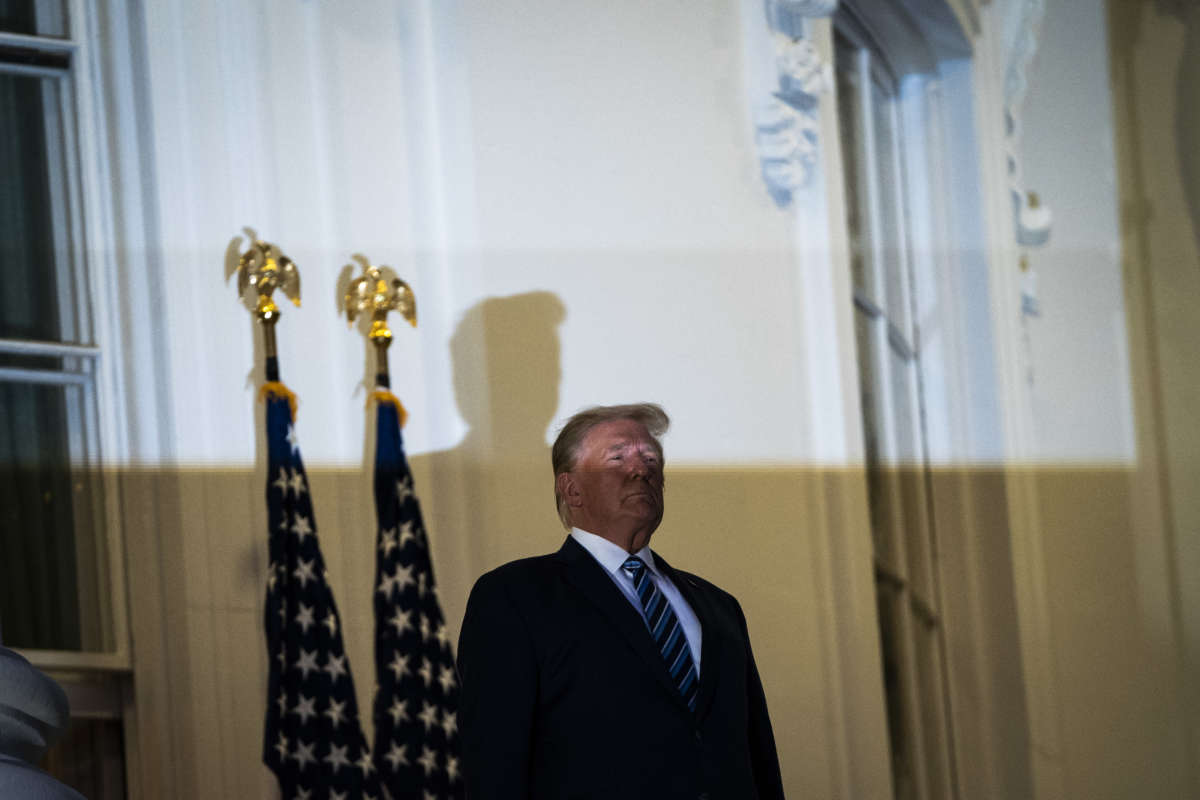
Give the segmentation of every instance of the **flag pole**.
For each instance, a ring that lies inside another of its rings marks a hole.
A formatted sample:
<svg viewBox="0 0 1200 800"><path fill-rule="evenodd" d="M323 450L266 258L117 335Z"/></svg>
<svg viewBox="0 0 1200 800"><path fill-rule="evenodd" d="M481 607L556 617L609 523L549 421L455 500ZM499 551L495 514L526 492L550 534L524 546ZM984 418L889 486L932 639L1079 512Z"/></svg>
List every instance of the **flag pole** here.
<svg viewBox="0 0 1200 800"><path fill-rule="evenodd" d="M375 453L374 483L377 519L375 588L374 592L376 692L373 702L375 764L383 787L391 798L437 797L446 800L462 800L464 793L459 754L457 677L444 615L437 598L431 554L411 471L406 458L401 431L406 412L391 390L387 355L393 337L386 315L395 309L415 328L416 308L412 289L385 267L374 267L365 256L355 255L363 274L350 283L343 301L351 325L360 314L371 314L368 336L375 354Z"/></svg>
<svg viewBox="0 0 1200 800"><path fill-rule="evenodd" d="M227 249L227 270L237 269L239 294L262 327L265 381L259 393L266 406L268 562L263 622L267 649L267 698L263 732L262 761L275 775L282 800L335 796L359 798L380 796L379 780L371 749L361 728L354 686L342 636L342 628L319 543L314 508L294 426L296 397L280 380L275 328L281 312L271 297L278 288L299 307L301 281L295 264L275 245L260 240L247 228L251 241L249 249L234 260L240 237Z"/></svg>
<svg viewBox="0 0 1200 800"><path fill-rule="evenodd" d="M388 350L392 342L393 334L387 322L387 314L394 309L415 329L417 322L415 296L407 283L393 275L389 267L372 265L365 255L357 254L351 257L362 267L363 274L350 282L344 297L344 310L351 326L360 315L369 313L371 322L367 337L374 347L376 362L375 392L371 396L376 399L386 399L395 403L400 410L402 423L405 415L399 401L390 392L390 378L388 364Z"/></svg>

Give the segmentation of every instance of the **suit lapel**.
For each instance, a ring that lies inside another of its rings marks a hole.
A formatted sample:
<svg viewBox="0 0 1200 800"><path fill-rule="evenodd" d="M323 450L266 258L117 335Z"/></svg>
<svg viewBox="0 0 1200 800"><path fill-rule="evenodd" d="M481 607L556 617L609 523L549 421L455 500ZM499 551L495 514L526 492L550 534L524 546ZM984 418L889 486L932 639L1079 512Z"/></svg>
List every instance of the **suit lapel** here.
<svg viewBox="0 0 1200 800"><path fill-rule="evenodd" d="M565 573L569 581L599 609L605 618L640 658L668 692L678 700L680 707L687 711L686 704L674 683L641 615L615 585L604 569L578 542L569 536L556 556L566 567ZM703 679L700 686L703 692Z"/></svg>
<svg viewBox="0 0 1200 800"><path fill-rule="evenodd" d="M702 718L711 703L719 676L721 646L719 640L720 633L710 598L691 577L672 568L656 551L654 555L656 565L671 579L697 616L701 626L702 637L700 667L700 679L695 711L697 718Z"/></svg>

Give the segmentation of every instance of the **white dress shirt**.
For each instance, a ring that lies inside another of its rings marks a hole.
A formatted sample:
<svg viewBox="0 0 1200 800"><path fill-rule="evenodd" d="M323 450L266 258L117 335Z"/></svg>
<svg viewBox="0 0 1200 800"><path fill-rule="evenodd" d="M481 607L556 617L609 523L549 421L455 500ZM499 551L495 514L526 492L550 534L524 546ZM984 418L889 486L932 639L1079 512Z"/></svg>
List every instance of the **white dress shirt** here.
<svg viewBox="0 0 1200 800"><path fill-rule="evenodd" d="M630 555L624 548L602 537L573 527L570 535L602 566L627 599L644 619L644 607L634 587L632 578L621 567ZM647 545L634 554L644 561L653 580L674 611L679 620L699 676L702 632L699 620L690 606L667 575L658 569L652 552Z"/></svg>

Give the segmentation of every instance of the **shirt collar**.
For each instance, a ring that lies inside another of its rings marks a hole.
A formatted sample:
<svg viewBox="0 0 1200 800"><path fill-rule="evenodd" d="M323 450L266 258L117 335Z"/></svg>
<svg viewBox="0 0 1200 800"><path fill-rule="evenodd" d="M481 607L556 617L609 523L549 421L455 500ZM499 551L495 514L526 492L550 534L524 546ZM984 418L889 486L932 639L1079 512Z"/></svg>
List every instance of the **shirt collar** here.
<svg viewBox="0 0 1200 800"><path fill-rule="evenodd" d="M600 565L612 574L616 575L621 572L621 567L630 555L624 548L598 535L573 527L570 535L593 556ZM656 576L659 572L654 561L653 554L648 544L634 554L642 559Z"/></svg>

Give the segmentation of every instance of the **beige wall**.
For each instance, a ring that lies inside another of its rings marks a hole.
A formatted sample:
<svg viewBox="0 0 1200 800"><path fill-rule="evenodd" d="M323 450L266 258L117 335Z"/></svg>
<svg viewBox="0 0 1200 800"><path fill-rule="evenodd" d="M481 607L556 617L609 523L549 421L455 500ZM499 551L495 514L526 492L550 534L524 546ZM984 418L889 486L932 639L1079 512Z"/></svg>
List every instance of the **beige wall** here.
<svg viewBox="0 0 1200 800"><path fill-rule="evenodd" d="M1185 685L1195 679L1180 672L1180 643L1175 629L1161 615L1171 590L1170 563L1159 550L1162 535L1139 511L1141 478L1135 470L1117 469L1060 468L1036 471L1050 624L1060 716L1061 756L1067 797L1110 798L1183 798L1193 796L1188 774L1193 765L1187 753L1187 722L1183 704Z"/></svg>
<svg viewBox="0 0 1200 800"><path fill-rule="evenodd" d="M130 548L155 561L130 564L131 605L138 681L143 791L150 797L269 797L272 780L258 759L265 702L266 659L261 623L267 545L261 476L254 469L129 472L121 476ZM829 637L848 633L829 630L827 536L862 537L864 519L837 518L848 509L862 508L862 481L855 475L794 468L733 469L674 464L668 468L668 514L654 545L675 563L698 572L739 596L746 612L773 719L788 792L796 797L828 797L837 795L833 738L840 727L835 689L857 673L871 674L870 665L849 665L849 675L829 674L837 665ZM430 533L440 596L452 634L456 636L468 590L480 571L506 559L557 549L563 535L550 501L548 459L468 466L465 497L432 477L456 469L454 452L414 457L412 464ZM310 469L318 529L367 727L372 669L373 511L361 471ZM838 574L834 581L858 580L859 590L871 590L866 563L857 576ZM877 715L857 722L867 736L882 723ZM471 509L487 518L461 528ZM876 636L869 620L862 631L868 643Z"/></svg>
<svg viewBox="0 0 1200 800"><path fill-rule="evenodd" d="M1194 488L1200 485L1200 428L1194 415L1200 395L1200 367L1195 348L1200 292L1200 180L1195 153L1200 143L1200 111L1195 90L1200 63L1200 9L1188 2L1141 3L1111 0L1109 14L1124 249L1124 274L1135 366L1135 397L1138 413L1138 470L1134 503L1137 525L1133 529L1140 574L1145 561L1163 567L1152 579L1161 583L1160 595L1144 605L1149 636L1162 647L1162 668L1178 676L1180 691L1173 698L1172 723L1185 751L1179 755L1190 796L1200 793L1200 645L1200 500Z"/></svg>
<svg viewBox="0 0 1200 800"><path fill-rule="evenodd" d="M854 765L846 737L873 739L876 751L885 752L864 485L860 471L782 466L740 469L668 463L668 514L654 545L668 557L737 594L746 611L772 714L788 795L801 797L886 796L887 778L879 762ZM261 469L129 471L121 475L129 548L144 555L130 566L131 607L139 685L140 780L147 797L270 796L274 781L257 760L265 702L266 663L261 624L266 545ZM1152 646L1134 611L1134 565L1114 550L1128 545L1130 477L1126 472L1036 471L1048 539L1045 550L1062 713L1068 796L1132 798L1131 785L1176 786L1159 772L1172 739L1170 698ZM1028 795L1028 734L1005 502L1009 474L999 469L938 469L931 485L939 540L955 734L961 746L960 779L966 796L1003 798ZM456 635L467 592L478 573L509 558L556 549L563 535L551 504L545 447L531 447L526 455L501 462L471 461L462 451L417 455L412 464L431 537L440 596L452 634ZM362 470L317 468L309 471L318 527L363 710L369 709L372 657L373 510Z"/></svg>

